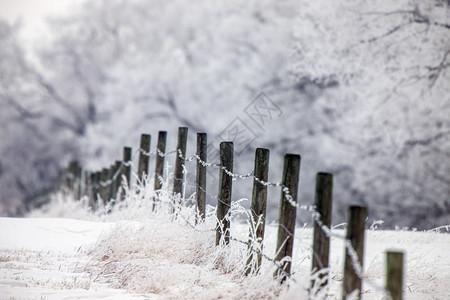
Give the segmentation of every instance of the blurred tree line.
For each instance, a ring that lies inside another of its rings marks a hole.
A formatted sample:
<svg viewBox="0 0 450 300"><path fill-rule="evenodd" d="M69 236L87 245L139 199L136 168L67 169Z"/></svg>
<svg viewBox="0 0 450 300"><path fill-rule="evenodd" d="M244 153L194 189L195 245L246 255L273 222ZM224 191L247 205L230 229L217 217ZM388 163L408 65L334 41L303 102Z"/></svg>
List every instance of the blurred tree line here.
<svg viewBox="0 0 450 300"><path fill-rule="evenodd" d="M385 1L348 1L344 4L321 1L231 1L216 3L208 1L115 1L88 1L70 14L48 21L53 35L33 48L33 53L27 53L20 40L20 25L0 22L0 197L3 213L14 213L39 192L51 186L61 167L76 158L86 167L99 168L119 157L122 145L135 145L141 132L167 130L174 136L177 126L189 126L191 133L205 131L212 137L218 135L260 92L264 92L283 110L283 115L258 133L258 138L236 160L237 170L250 171L254 147L268 147L272 152L271 181L278 181L281 173L281 157L285 152L302 153L300 203L311 204L313 197L314 174L318 171L329 171L335 173L335 222L343 221L345 205L355 203L368 205L371 218L384 220L388 226L396 225L425 228L450 223L450 119L450 24L449 2L440 0L404 0L393 3ZM269 216L275 218L279 195L274 193L269 200ZM301 222L312 222L306 215L300 215ZM247 195L238 189L235 197Z"/></svg>

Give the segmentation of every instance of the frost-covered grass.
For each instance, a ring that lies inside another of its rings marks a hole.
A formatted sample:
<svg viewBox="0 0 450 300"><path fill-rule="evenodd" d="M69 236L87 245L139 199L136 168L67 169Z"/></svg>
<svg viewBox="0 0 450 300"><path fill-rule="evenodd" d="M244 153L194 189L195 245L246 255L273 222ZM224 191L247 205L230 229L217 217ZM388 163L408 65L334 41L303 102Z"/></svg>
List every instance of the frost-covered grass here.
<svg viewBox="0 0 450 300"><path fill-rule="evenodd" d="M232 240L228 246L215 247L215 208L208 205L205 221L196 225L193 199L185 199L176 207L177 215L172 214L172 197L163 189L156 212L152 211L153 190L140 188L129 192L125 200L111 207L101 207L94 213L88 208L85 201L74 201L69 197L57 195L49 206L31 213L28 219L0 219L0 296L5 297L39 298L84 297L128 298L215 299L221 298L228 299L307 299L310 280L312 229L305 227L296 229L292 265L293 277L281 286L272 276L277 266L269 259L275 256L276 224L267 224L263 263L259 274L250 276L243 275L247 258L248 224L242 222L248 212L237 202L231 206L231 232ZM450 260L446 251L450 245L450 235L436 232L386 231L372 229L367 231L364 267L364 279L363 293L365 299L384 299L384 253L386 249L396 248L406 252L406 262L405 295L407 299L447 299L450 295L450 290L446 285L450 278ZM331 247L330 286L327 299L339 299L341 294L344 245L341 239L333 237ZM344 230L336 228L332 232L344 236Z"/></svg>

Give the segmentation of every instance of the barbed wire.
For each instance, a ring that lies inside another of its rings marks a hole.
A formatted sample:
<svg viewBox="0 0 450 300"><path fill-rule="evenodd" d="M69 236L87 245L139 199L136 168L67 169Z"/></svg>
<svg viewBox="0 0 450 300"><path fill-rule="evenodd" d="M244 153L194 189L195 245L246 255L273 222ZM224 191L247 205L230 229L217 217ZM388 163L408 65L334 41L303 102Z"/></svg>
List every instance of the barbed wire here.
<svg viewBox="0 0 450 300"><path fill-rule="evenodd" d="M368 278L364 276L361 263L359 259L356 251L352 245L350 240L343 236L332 232L330 228L324 224L320 218L320 214L316 209L316 205L302 205L300 206L296 205L299 209L310 212L313 219L319 226L320 230L322 230L329 239L333 238L337 238L343 241L348 253L354 270L356 275L379 292L385 292L385 289ZM271 257L261 251L254 251L253 246L249 250L261 256L272 263L277 267L277 271L281 272L285 276L289 277L290 275L282 268L282 264L274 258ZM252 176L255 180L267 186L280 187L282 184L263 181L253 175ZM240 240L230 235L230 239L248 246L252 242ZM224 202L216 195L207 194L208 196L230 207L230 204ZM197 187L206 192L202 187L185 182L185 184L193 187ZM296 236L283 226L284 230L292 237ZM193 228L196 230L198 229L186 219L185 221ZM214 165L205 162L200 159L199 160L201 164ZM196 154L190 157L198 158ZM230 172L230 176L237 175ZM295 284L295 279L291 279ZM192 161L192 159L186 161ZM278 224L279 227L282 224ZM214 231L216 229L210 229Z"/></svg>
<svg viewBox="0 0 450 300"><path fill-rule="evenodd" d="M324 225L320 218L320 214L315 210L315 206L302 206L299 208L309 211L311 211L314 219L320 226L330 240L333 237L343 240L345 246L348 250L351 261L356 275L367 284L379 292L384 294L385 290L383 287L366 277L365 277L356 251L353 247L350 240L341 235L336 234L331 232L331 229ZM260 250L260 248L253 245L258 242L251 238L250 237L248 242L237 238L230 234L229 237L230 241L234 241L247 246L248 251L259 255L267 261L273 264L276 268L276 272L280 272L278 274L287 278L294 283L298 283L283 267L284 260L279 261ZM196 224L192 224L186 216L182 214L177 214L177 216L182 218L184 222L197 232L215 232L219 223L216 218L216 228L202 230L197 227ZM176 208L175 212L180 210L176 207L182 204L171 201L160 201L166 203ZM290 237L299 239L293 234L287 228L283 227L288 233ZM230 218L231 212L225 217Z"/></svg>
<svg viewBox="0 0 450 300"><path fill-rule="evenodd" d="M253 171L246 174L240 174L234 173L230 171L224 166L218 163L209 163L201 159L197 153L187 158L183 157L180 148L178 154L180 158L184 158L184 160L188 162L194 159L198 159L196 160L204 167L215 167L220 169L226 173L226 174L234 179L244 179L251 178L263 185L273 187L281 187L289 204L294 207L297 207L297 203L294 201L292 196L290 195L289 188L280 182L274 183L262 180L255 176Z"/></svg>
<svg viewBox="0 0 450 300"><path fill-rule="evenodd" d="M209 163L201 159L197 153L190 156L184 156L180 149L175 150L164 153L158 149L150 152L139 148L134 153L141 153L149 157L153 156L166 157L170 155L178 153L178 156L186 162L190 162L195 160L204 167L211 167L219 169L229 176L234 180L250 178L264 186L277 188L280 187L284 197L291 206L310 212L313 219L319 226L320 230L324 232L327 237L331 239L332 237L337 238L343 241L351 260L353 269L358 277L363 280L377 290L384 293L385 289L369 279L364 277L363 270L356 251L353 247L350 240L343 236L333 233L331 229L322 222L320 218L320 214L314 205L309 206L303 205L299 206L290 193L289 188L281 182L273 182L265 181L255 176L253 171L245 174L240 174L232 172L218 162ZM244 241L236 238L230 235L230 240L247 245L249 250L259 255L276 266L278 271L290 278L290 275L282 268L282 264L278 261L259 250L254 248L249 241ZM122 169L126 166L128 167L133 165L132 161L122 162L111 178L105 181L99 181L98 186L106 187L114 183L118 176L122 173ZM206 190L196 184L190 184L185 181L184 184L200 189L213 199L218 201L230 207L230 204L223 202L218 196L206 192ZM189 226L198 231L200 230L182 215L180 215ZM291 237L294 235L285 228ZM217 229L210 229L206 231L214 231ZM186 175L184 165L183 174ZM290 279L295 282L293 278ZM169 202L173 205L176 204Z"/></svg>
<svg viewBox="0 0 450 300"><path fill-rule="evenodd" d="M290 278L290 281L297 283L297 281L293 278L284 270L282 262L275 259L266 254L258 248L255 249L253 239L250 238L250 241L246 241L239 239L235 237L230 234L229 237L230 241L237 242L247 246L247 250L257 254L268 261L272 263L276 268L277 272L287 278ZM200 230L196 224L192 224L187 217L183 214L178 213L176 217L181 217L185 223L191 227L194 230L198 232L216 232L218 227L220 229L220 223L216 217L216 227L212 229ZM163 203L167 203L173 207L175 211L179 211L178 206L182 204L172 201L160 201ZM229 212L225 218L230 218L232 212ZM225 234L222 228L222 234L225 235Z"/></svg>
<svg viewBox="0 0 450 300"><path fill-rule="evenodd" d="M234 173L229 170L224 166L219 163L209 163L201 159L199 155L196 153L188 157L182 155L181 149L174 150L164 153L158 149L155 151L148 152L141 148L138 148L134 153L141 153L149 157L159 155L157 156L164 157L177 153L180 158L184 160L184 162L190 162L195 159L204 167L214 167L224 171L224 173L233 178L233 180L251 178L263 185L269 187L281 187L286 199L291 206L297 207L298 205L294 200L290 192L288 187L281 182L274 183L262 180L255 176L253 171L246 174L242 174ZM122 168L126 163L122 162L120 168L114 175L111 179L104 181L100 181L99 184L103 187L105 187L112 184L120 172Z"/></svg>
<svg viewBox="0 0 450 300"><path fill-rule="evenodd" d="M118 176L121 174L124 163L122 163L119 167L111 177L111 178L105 181L99 181L98 185L100 186L98 187L106 187L112 184L116 181Z"/></svg>

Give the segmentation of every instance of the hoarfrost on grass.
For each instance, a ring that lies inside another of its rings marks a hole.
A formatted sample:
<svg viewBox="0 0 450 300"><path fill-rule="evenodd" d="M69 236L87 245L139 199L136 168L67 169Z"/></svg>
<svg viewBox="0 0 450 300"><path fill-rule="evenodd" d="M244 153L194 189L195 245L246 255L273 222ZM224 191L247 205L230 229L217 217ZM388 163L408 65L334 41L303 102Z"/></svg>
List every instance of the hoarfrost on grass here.
<svg viewBox="0 0 450 300"><path fill-rule="evenodd" d="M231 241L229 245L214 246L216 220L214 207L207 206L205 221L195 225L195 208L192 198L182 199L181 203L175 207L176 215L172 214L173 201L164 184L157 207L157 212L152 212L153 193L151 184L130 189L124 201L108 207L101 207L95 212L90 211L84 201L75 201L61 195L55 197L55 202L40 210L32 213L37 223L43 217L53 216L85 219L98 222L89 224L108 224L107 230L98 233L96 242L83 250L88 259L69 272L80 272L81 279L89 278L90 287L86 285L87 289L103 287L151 297L182 297L188 299L242 298L247 299L292 299L296 298L307 299L310 280L312 232L308 227L296 228L292 265L292 278L287 285L280 285L272 277L276 267L270 258L275 257L276 223L267 224L263 250L264 256L259 275L243 276L248 256L246 243L249 239L249 225L235 219L240 215L249 216L249 212L241 206L245 199L233 203L231 207ZM419 299L427 293L444 299L448 294L445 284L450 278L450 262L445 250L450 243L450 235L439 233L439 228L430 232L394 231L383 231L376 228L382 225L382 221L374 221L367 233L366 255L363 267L364 280L363 291L365 299L382 299L384 295L384 256L386 250L401 247L406 253L405 297ZM328 299L338 299L341 295L343 255L344 251L343 230L332 228ZM54 287L74 288L82 286L87 281L72 282L69 277L68 281L59 281ZM28 281L31 286L37 283Z"/></svg>

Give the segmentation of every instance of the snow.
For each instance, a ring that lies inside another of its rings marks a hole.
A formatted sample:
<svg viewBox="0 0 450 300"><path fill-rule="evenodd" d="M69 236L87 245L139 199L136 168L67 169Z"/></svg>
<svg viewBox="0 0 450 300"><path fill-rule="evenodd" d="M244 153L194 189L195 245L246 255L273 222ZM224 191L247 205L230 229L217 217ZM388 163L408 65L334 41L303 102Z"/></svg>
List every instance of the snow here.
<svg viewBox="0 0 450 300"><path fill-rule="evenodd" d="M66 219L55 218L51 219L34 219L2 218L0 222L1 223L2 243L2 248L11 250L18 249L28 249L38 251L45 251L52 250L66 253L70 253L78 248L94 243L101 232L109 228L112 224L104 223L94 223L85 221ZM45 244L41 243L45 240Z"/></svg>
<svg viewBox="0 0 450 300"><path fill-rule="evenodd" d="M168 203L162 203L157 213L151 213L151 202L148 197L133 194L127 196L127 201L116 206L108 213L87 211L82 201L76 202L61 197L44 209L34 212L27 218L0 218L0 298L39 299L205 299L279 299L308 299L307 289L310 281L312 230L307 227L296 227L292 279L286 284L280 285L271 277L276 266L269 260L264 258L260 274L246 277L242 275L246 260L246 246L242 242L248 241L248 225L232 219L231 235L233 239L229 246L214 247L215 235L215 226L214 208L208 205L205 223L194 225L193 205L182 205L176 219L168 211ZM406 252L406 273L404 294L406 299L450 299L450 290L446 284L450 281L449 234L432 231L422 232L401 230L391 231L369 229L366 233L363 292L364 299L382 299L384 295L384 259L386 250L397 249ZM344 246L341 238L345 233L341 226L334 226L331 246L330 265L330 286L328 299L340 299L341 293ZM269 258L274 257L277 225L272 223L266 226L264 253ZM233 203L232 216L249 213L237 204Z"/></svg>
<svg viewBox="0 0 450 300"><path fill-rule="evenodd" d="M0 218L0 235L1 239L0 260L1 267L0 272L0 298L39 299L70 299L74 298L83 299L101 298L106 299L123 299L131 296L124 291L101 286L97 287L91 283L92 274L83 273L82 266L90 260L84 249L95 243L101 233L110 229L113 224L109 223L93 222L63 218ZM140 297L133 297L134 300Z"/></svg>

